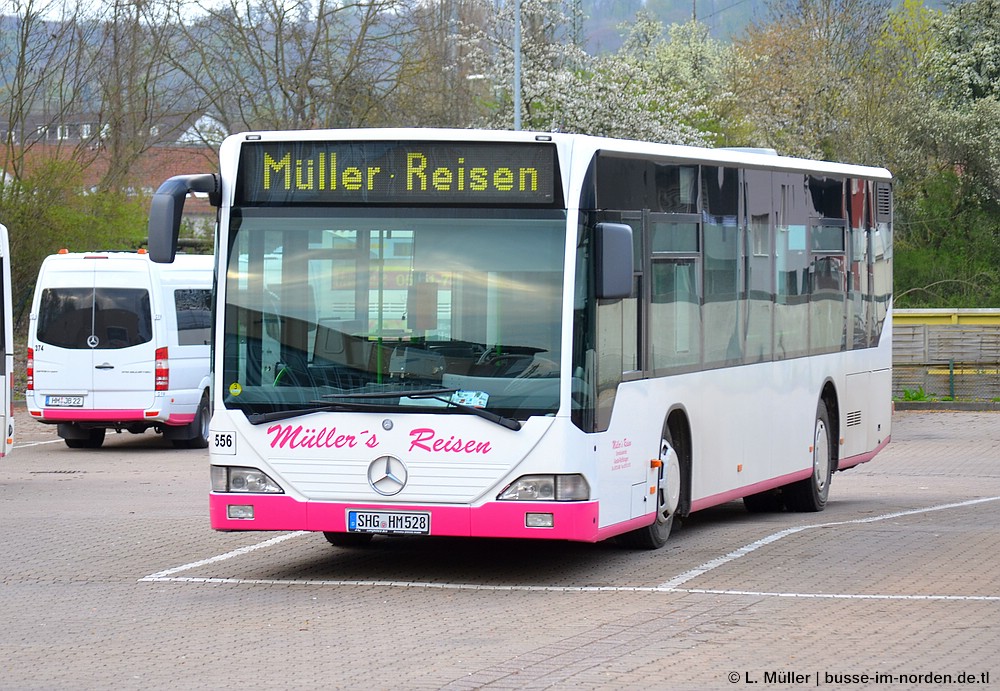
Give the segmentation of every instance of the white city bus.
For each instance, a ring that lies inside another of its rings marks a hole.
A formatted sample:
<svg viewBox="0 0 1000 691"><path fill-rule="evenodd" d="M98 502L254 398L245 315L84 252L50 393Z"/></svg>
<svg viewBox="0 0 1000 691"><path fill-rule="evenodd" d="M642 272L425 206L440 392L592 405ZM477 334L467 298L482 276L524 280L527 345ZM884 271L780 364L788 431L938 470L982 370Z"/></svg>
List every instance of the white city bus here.
<svg viewBox="0 0 1000 691"><path fill-rule="evenodd" d="M206 192L219 210L210 502L211 525L218 530L321 530L333 545L364 544L377 534L544 538L594 542L615 536L632 546L655 548L665 543L675 517L742 498L750 510L822 510L833 473L870 459L889 442L891 414L891 176L885 169L787 158L763 152L692 148L562 134L434 129L261 132L230 136L220 150L221 173L172 177L157 191L151 208L149 250L155 261L171 261L186 194Z"/></svg>
<svg viewBox="0 0 1000 691"><path fill-rule="evenodd" d="M4 225L0 224L0 290L2 294L0 298L0 428L0 457L6 456L13 449L14 422L13 395L14 380L12 304L11 283L11 271L8 230Z"/></svg>

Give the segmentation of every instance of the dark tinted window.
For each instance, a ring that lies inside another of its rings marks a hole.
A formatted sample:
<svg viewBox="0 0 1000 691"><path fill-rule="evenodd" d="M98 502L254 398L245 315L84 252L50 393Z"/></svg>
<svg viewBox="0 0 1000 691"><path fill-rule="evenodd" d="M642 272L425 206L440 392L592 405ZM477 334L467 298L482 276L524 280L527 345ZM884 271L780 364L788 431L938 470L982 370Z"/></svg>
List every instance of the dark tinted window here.
<svg viewBox="0 0 1000 691"><path fill-rule="evenodd" d="M116 349L138 345L152 340L151 312L148 292L142 289L112 288L57 288L43 290L39 309L37 335L38 341L59 347L75 349Z"/></svg>
<svg viewBox="0 0 1000 691"><path fill-rule="evenodd" d="M207 289L181 289L174 292L179 345L210 345L211 331L211 291Z"/></svg>

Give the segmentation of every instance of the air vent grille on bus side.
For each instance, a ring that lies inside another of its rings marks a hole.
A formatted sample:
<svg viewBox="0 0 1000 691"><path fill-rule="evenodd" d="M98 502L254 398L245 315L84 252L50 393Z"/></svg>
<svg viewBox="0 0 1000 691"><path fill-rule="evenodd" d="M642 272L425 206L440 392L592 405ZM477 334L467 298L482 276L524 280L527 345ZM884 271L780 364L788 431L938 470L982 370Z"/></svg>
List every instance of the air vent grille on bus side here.
<svg viewBox="0 0 1000 691"><path fill-rule="evenodd" d="M891 186L887 183L878 183L876 186L876 220L879 222L891 222L892 212L892 201Z"/></svg>
<svg viewBox="0 0 1000 691"><path fill-rule="evenodd" d="M862 412L859 410L849 412L846 417L846 422L848 427L861 425L862 419Z"/></svg>

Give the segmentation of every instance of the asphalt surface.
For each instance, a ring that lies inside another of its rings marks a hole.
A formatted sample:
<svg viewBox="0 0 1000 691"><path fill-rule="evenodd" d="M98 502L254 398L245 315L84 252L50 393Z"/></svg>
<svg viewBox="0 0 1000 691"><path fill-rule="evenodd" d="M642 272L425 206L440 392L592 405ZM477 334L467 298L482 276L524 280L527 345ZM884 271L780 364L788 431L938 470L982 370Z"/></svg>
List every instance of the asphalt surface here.
<svg viewBox="0 0 1000 691"><path fill-rule="evenodd" d="M996 688L1000 680L1000 412L899 411L894 415L892 443L874 461L835 476L826 512L749 515L737 501L687 519L661 551L629 551L613 545L446 539L377 538L365 549L332 548L321 535L298 533L218 533L209 529L207 453L176 449L153 433L111 435L100 450L70 450L55 432L18 412L15 452L0 461L0 689L279 689L308 687L358 689L561 689Z"/></svg>

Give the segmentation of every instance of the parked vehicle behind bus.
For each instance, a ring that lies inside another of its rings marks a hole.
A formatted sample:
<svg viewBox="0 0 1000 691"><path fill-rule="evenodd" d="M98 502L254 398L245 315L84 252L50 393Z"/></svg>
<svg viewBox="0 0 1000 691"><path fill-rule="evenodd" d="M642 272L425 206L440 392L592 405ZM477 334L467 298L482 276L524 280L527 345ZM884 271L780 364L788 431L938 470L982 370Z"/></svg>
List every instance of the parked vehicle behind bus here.
<svg viewBox="0 0 1000 691"><path fill-rule="evenodd" d="M12 450L14 429L13 398L14 365L13 360L13 336L10 257L7 228L0 223L0 294L0 347L0 429L0 458L6 455Z"/></svg>
<svg viewBox="0 0 1000 691"><path fill-rule="evenodd" d="M179 447L203 448L207 446L210 404L209 389L213 257L200 255L180 255L172 265L152 263L145 252L61 253L47 257L40 268L30 315L27 360L27 409L40 422L58 425L58 433L70 448L100 448L108 429L139 434L152 428Z"/></svg>

